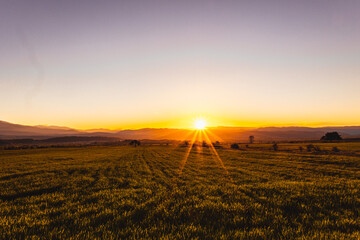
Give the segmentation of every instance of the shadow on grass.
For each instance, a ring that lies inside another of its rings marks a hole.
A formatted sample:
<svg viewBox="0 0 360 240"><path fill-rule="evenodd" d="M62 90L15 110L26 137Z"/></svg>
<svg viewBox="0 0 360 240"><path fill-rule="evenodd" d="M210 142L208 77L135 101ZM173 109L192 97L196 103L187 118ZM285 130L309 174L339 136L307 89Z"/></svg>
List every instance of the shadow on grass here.
<svg viewBox="0 0 360 240"><path fill-rule="evenodd" d="M59 191L61 188L61 186L57 186L53 187L40 189L24 192L14 194L10 195L0 195L0 199L4 201L10 201L15 200L19 198L23 198L27 197L38 196L44 194L53 193Z"/></svg>

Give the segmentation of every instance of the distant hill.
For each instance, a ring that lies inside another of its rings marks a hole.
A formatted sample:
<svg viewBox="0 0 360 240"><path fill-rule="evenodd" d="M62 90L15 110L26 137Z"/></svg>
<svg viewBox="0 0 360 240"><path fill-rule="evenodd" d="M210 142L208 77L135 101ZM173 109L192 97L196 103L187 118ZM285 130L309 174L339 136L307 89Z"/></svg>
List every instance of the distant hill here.
<svg viewBox="0 0 360 240"><path fill-rule="evenodd" d="M30 126L15 124L3 121L0 121L0 139L14 139L25 138L42 139L54 137L63 137L70 136L87 137L91 136L95 137L113 137L123 139L144 139L161 140L165 139L174 140L181 140L190 139L193 135L194 131L189 129L148 128L142 129L113 131L105 129L79 130L65 127L47 126ZM343 127L322 127L318 128L302 127L269 127L257 128L235 127L213 127L207 129L209 138L213 141L247 141L250 135L255 136L255 141L299 140L319 140L326 132L337 131L344 138L356 138L360 137L360 126L345 126Z"/></svg>
<svg viewBox="0 0 360 240"><path fill-rule="evenodd" d="M60 127L56 127L50 126L52 127L40 126L29 126L17 124L15 124L3 121L0 121L0 135L2 138L9 137L22 137L43 136L60 136L73 135L80 134L81 132L77 130L69 128Z"/></svg>
<svg viewBox="0 0 360 240"><path fill-rule="evenodd" d="M12 139L4 140L0 139L0 146L13 145L34 145L41 144L39 145L46 144L63 144L68 143L66 144L73 143L91 143L98 142L96 143L107 142L112 142L119 141L119 139L118 138L110 137L101 137L91 136L87 137L81 136L82 137L76 136L67 136L65 137L57 137L42 139L34 140L36 139Z"/></svg>

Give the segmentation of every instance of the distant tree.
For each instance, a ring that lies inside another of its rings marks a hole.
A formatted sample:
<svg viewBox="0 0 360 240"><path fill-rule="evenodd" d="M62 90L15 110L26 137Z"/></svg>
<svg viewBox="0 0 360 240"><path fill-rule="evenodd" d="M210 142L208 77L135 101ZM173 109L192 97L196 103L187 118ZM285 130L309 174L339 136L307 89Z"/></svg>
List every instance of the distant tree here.
<svg viewBox="0 0 360 240"><path fill-rule="evenodd" d="M222 147L219 141L217 141L212 144L215 148L222 148Z"/></svg>
<svg viewBox="0 0 360 240"><path fill-rule="evenodd" d="M338 132L327 132L322 138L321 136L321 140L331 141L336 140L342 140L342 138L339 134Z"/></svg>
<svg viewBox="0 0 360 240"><path fill-rule="evenodd" d="M140 145L140 141L138 140L133 140L131 141L130 141L129 145L134 145L132 146L136 147Z"/></svg>
<svg viewBox="0 0 360 240"><path fill-rule="evenodd" d="M252 144L254 143L254 136L249 136L249 143Z"/></svg>
<svg viewBox="0 0 360 240"><path fill-rule="evenodd" d="M208 147L208 145L204 140L202 143L202 147Z"/></svg>
<svg viewBox="0 0 360 240"><path fill-rule="evenodd" d="M188 146L189 144L189 142L188 141L184 141L184 146Z"/></svg>
<svg viewBox="0 0 360 240"><path fill-rule="evenodd" d="M240 149L239 145L235 143L233 144L231 144L231 148L234 149Z"/></svg>

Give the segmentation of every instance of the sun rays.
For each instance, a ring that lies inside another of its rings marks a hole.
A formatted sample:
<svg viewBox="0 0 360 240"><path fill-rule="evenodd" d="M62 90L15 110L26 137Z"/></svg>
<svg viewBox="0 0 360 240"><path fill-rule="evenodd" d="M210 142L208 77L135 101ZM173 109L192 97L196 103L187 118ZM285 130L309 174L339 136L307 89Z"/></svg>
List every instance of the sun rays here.
<svg viewBox="0 0 360 240"><path fill-rule="evenodd" d="M186 141L185 142L185 146L187 147L185 155L183 159L180 164L179 173L178 177L180 177L185 167L192 150L194 147L199 148L199 152L200 154L196 157L200 157L202 162L204 160L203 157L203 148L205 147L209 147L210 151L211 154L214 160L219 164L231 181L232 181L231 177L221 158L217 152L208 134L213 135L211 136L217 140L221 140L221 139L209 130L206 129L206 123L205 121L201 119L197 119L195 122L195 129L193 133L193 136L190 142Z"/></svg>
<svg viewBox="0 0 360 240"><path fill-rule="evenodd" d="M228 171L225 166L222 160L216 150L209 137L208 136L204 130L204 136L206 140L206 141L210 147L211 151L212 149L213 156L217 159L219 163L226 173L230 178L231 180L231 178Z"/></svg>
<svg viewBox="0 0 360 240"><path fill-rule="evenodd" d="M186 149L186 153L185 156L180 165L179 173L179 177L181 175L184 167L185 167L186 163L191 151L195 141L196 141L196 139L198 135L199 131L195 131L194 134L194 135L189 145L187 151Z"/></svg>

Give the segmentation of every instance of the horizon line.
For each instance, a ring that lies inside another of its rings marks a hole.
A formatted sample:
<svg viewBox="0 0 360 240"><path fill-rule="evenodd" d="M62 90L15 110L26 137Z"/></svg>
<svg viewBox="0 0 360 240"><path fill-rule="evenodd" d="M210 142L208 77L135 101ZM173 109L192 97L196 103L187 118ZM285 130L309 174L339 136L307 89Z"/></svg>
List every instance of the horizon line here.
<svg viewBox="0 0 360 240"><path fill-rule="evenodd" d="M65 128L69 130L74 130L88 132L86 131L102 130L114 132L119 131L135 130L152 129L161 129L182 130L193 130L196 128L190 127L150 127L128 128L120 128L114 129L101 127L99 128L86 128L86 129L71 127L60 125L55 125L51 124L51 125L44 124L30 125L27 124L15 123L3 120L0 120L0 122L4 122L10 124L23 126L34 127L40 127L49 128L54 127L61 128ZM219 128L246 128L250 129L271 128L313 128L311 129L319 128L323 128L346 127L360 127L360 124L356 125L336 125L338 124L331 125L321 125L317 126L297 125L289 125L286 124L282 125L264 125L255 127L251 126L245 126L225 125L209 126L205 127L208 129Z"/></svg>

